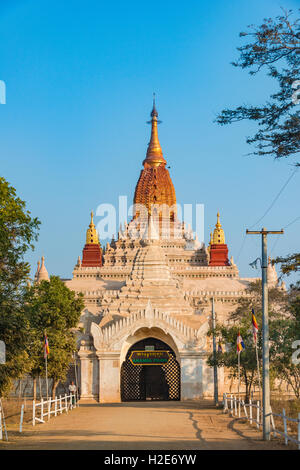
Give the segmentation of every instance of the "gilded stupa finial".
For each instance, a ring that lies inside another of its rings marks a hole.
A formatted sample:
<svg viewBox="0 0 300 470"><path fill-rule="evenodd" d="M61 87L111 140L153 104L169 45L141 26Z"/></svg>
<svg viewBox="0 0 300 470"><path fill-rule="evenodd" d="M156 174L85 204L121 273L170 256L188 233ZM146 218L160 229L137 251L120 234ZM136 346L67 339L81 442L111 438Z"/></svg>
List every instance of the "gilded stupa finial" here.
<svg viewBox="0 0 300 470"><path fill-rule="evenodd" d="M155 102L155 93L153 93L153 107L151 112L150 115L153 119L154 116L158 117L158 113L156 109Z"/></svg>
<svg viewBox="0 0 300 470"><path fill-rule="evenodd" d="M217 217L217 222L215 226L211 243L214 244L225 244L225 235L220 222L220 214L218 210Z"/></svg>
<svg viewBox="0 0 300 470"><path fill-rule="evenodd" d="M91 220L89 226L88 230L87 228L86 239L86 243L89 244L99 244L99 241L97 231L95 227L95 225L93 221L93 216L94 214L92 210L91 213Z"/></svg>
<svg viewBox="0 0 300 470"><path fill-rule="evenodd" d="M164 159L161 146L159 140L158 135L158 131L157 126L160 121L158 121L158 113L156 108L155 97L155 92L153 95L153 105L152 110L150 115L152 120L149 122L151 125L151 135L147 150L146 158L143 162L144 166L146 163L152 167L157 167L162 164L166 165L166 160Z"/></svg>

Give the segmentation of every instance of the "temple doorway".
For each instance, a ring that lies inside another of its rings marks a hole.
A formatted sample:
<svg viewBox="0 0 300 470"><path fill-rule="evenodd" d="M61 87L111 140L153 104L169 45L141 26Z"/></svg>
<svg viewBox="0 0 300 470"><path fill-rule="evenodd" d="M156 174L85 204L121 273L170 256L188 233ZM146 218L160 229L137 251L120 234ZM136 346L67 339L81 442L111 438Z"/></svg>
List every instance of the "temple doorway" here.
<svg viewBox="0 0 300 470"><path fill-rule="evenodd" d="M138 342L131 346L127 353L126 358L121 367L121 401L159 401L180 400L180 366L176 358L174 351L164 342L153 337L149 337Z"/></svg>

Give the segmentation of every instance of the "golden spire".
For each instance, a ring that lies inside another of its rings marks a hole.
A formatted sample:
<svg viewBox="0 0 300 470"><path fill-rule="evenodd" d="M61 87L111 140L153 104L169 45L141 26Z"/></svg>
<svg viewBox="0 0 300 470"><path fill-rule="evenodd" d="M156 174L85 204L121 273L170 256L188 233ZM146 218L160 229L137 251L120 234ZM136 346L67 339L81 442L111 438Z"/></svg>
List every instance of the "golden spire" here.
<svg viewBox="0 0 300 470"><path fill-rule="evenodd" d="M152 119L149 123L151 123L151 136L147 151L146 158L143 162L143 164L147 163L152 167L157 167L162 164L166 165L166 160L164 159L162 151L159 140L158 135L157 124L161 121L158 121L158 113L156 109L155 102L155 94L153 94L153 108L150 115Z"/></svg>
<svg viewBox="0 0 300 470"><path fill-rule="evenodd" d="M86 244L99 244L98 234L93 221L93 210L91 213L91 221L89 225L89 227L86 234Z"/></svg>
<svg viewBox="0 0 300 470"><path fill-rule="evenodd" d="M225 244L225 235L220 222L220 215L218 211L217 216L217 223L216 223L211 242L213 244Z"/></svg>

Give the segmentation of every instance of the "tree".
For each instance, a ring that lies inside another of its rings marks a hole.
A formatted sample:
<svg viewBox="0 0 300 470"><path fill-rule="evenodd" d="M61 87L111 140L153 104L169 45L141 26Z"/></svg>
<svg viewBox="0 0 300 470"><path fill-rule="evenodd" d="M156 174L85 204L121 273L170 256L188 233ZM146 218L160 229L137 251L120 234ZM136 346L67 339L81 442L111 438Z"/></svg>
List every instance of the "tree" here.
<svg viewBox="0 0 300 470"><path fill-rule="evenodd" d="M219 336L221 342L227 349L223 352L216 352L216 358L211 354L208 358L208 364L211 366L224 367L230 371L230 377L237 379L238 375L237 338L239 331L243 339L246 348L240 353L240 376L241 382L245 384L246 393L245 400L248 404L252 386L255 382L256 378L257 365L255 348L253 344L252 335L249 329L249 320L247 325L246 319L243 319L238 326L233 325L231 326L217 325L215 333ZM212 329L208 334L212 336Z"/></svg>
<svg viewBox="0 0 300 470"><path fill-rule="evenodd" d="M273 320L270 325L270 337L273 362L273 366L276 370L278 376L291 386L297 398L300 399L300 366L293 354L295 350L293 347L294 342L300 339L300 283L298 282L295 286L291 286L289 293L289 300L286 309L288 313L288 317L283 319L282 318Z"/></svg>
<svg viewBox="0 0 300 470"><path fill-rule="evenodd" d="M46 332L48 339L50 349L50 353L48 357L48 376L53 379L52 396L54 397L57 386L60 380L64 380L66 376L72 357L72 353L76 348L76 343L74 330L78 324L81 312L84 307L83 294L77 294L68 288L60 278L56 276L51 276L49 281L42 281L38 284L34 285L27 290L25 311L32 331L36 337L36 341L32 342L29 349L32 359L33 366L32 371L33 377L41 374L45 375L45 367L43 351L43 347L44 333Z"/></svg>
<svg viewBox="0 0 300 470"><path fill-rule="evenodd" d="M296 253L283 257L277 257L274 261L273 259L273 263L280 264L281 264L281 270L282 274L288 275L294 272L298 272L300 269L300 253Z"/></svg>
<svg viewBox="0 0 300 470"><path fill-rule="evenodd" d="M37 218L32 218L26 207L26 203L16 196L16 191L4 178L0 176L0 339L6 344L6 364L0 364L0 396L9 392L13 380L22 376L30 367L30 360L26 350L29 337L29 324L22 310L24 299L24 287L29 277L30 265L24 261L24 256L28 250L34 248L33 242L37 240L37 235L40 222Z"/></svg>
<svg viewBox="0 0 300 470"><path fill-rule="evenodd" d="M251 75L255 75L265 69L267 74L278 82L279 90L273 94L261 106L245 105L239 106L235 109L224 109L216 120L219 124L223 125L244 120L256 121L260 129L255 135L247 138L247 143L256 145L256 150L253 154L264 156L271 155L277 158L287 157L297 154L300 149L300 112L299 107L300 99L300 24L299 19L292 20L293 12L290 10L274 19L270 18L264 19L264 23L258 27L253 25L249 26L249 32L240 32L240 37L250 37L250 42L238 48L240 55L239 59L231 64L242 69L248 69Z"/></svg>
<svg viewBox="0 0 300 470"><path fill-rule="evenodd" d="M261 363L261 349L262 351L261 336L262 313L261 304L261 281L250 283L246 290L247 296L239 297L236 309L230 315L228 325L217 325L215 332L219 337L222 344L227 349L223 352L217 352L216 358L211 354L208 358L208 364L211 366L224 367L230 370L230 377L237 378L238 374L237 340L238 332L240 332L246 348L240 354L240 364L241 382L245 384L246 394L245 400L248 402L253 384L258 384L257 377L257 363L255 346L253 340L251 317L251 313L252 307L255 311L255 315L259 326L258 345L259 360ZM285 292L276 288L269 288L269 314L270 318L275 320L282 319L282 312L284 311L286 303L286 296ZM276 374L276 368L271 363L271 373L272 379ZM209 335L213 335L213 330L209 330Z"/></svg>

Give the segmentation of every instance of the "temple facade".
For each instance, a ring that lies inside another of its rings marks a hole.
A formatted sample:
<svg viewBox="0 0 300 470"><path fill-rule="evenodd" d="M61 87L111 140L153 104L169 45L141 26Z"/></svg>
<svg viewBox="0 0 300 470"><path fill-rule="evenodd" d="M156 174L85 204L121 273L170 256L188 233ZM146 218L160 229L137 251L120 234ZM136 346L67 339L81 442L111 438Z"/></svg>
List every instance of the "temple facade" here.
<svg viewBox="0 0 300 470"><path fill-rule="evenodd" d="M132 220L120 228L117 236L102 250L93 220L93 213L87 232L82 258L78 257L72 279L64 281L70 289L84 294L85 305L78 328L78 356L80 364L80 398L95 399L102 403L111 402L149 400L176 400L195 399L213 395L213 371L205 361L212 348L211 339L206 335L210 327L212 297L218 322L226 322L238 298L246 294L245 289L254 278L241 278L232 257L228 258L228 249L218 211L215 227L208 247L200 243L190 228L178 220L176 208L176 194L158 138L158 114L154 103L151 115L151 136L146 155L134 195L135 210ZM227 373L219 369L219 391L227 386ZM269 264L269 279L275 286L278 279L274 268ZM41 275L45 276L45 268L43 259ZM38 267L36 281L40 280Z"/></svg>

